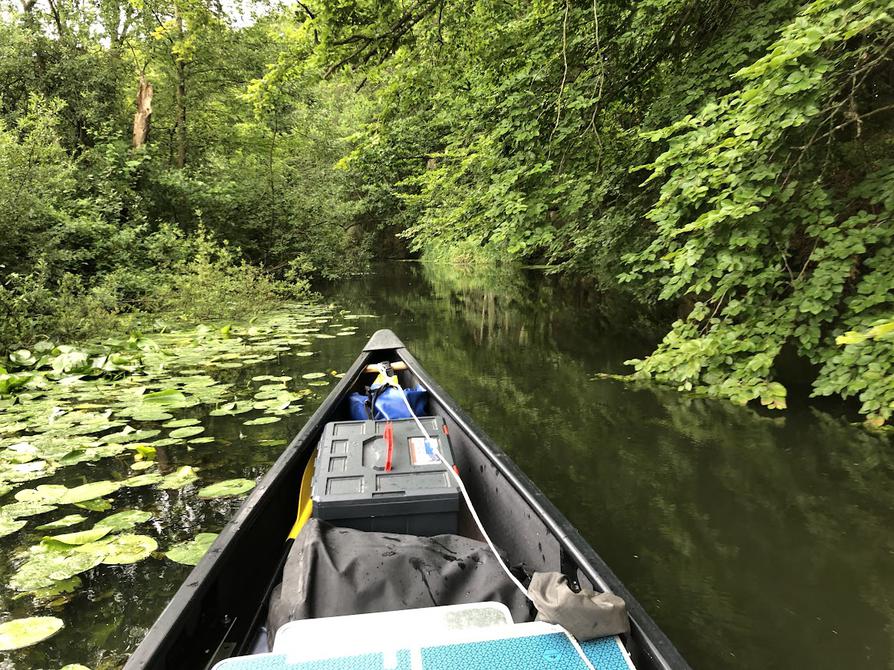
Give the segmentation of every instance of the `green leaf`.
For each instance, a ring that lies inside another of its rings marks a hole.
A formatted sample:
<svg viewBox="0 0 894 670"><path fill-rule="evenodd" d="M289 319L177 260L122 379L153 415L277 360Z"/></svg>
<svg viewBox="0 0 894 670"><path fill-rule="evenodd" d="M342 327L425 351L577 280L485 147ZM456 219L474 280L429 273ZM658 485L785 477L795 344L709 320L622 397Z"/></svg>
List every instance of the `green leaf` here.
<svg viewBox="0 0 894 670"><path fill-rule="evenodd" d="M192 540L175 544L164 554L171 560L181 564L194 566L198 564L218 535L213 533L200 533Z"/></svg>
<svg viewBox="0 0 894 670"><path fill-rule="evenodd" d="M106 528L114 532L127 529L144 522L152 518L152 514L146 511L129 509L108 516L98 521L93 528Z"/></svg>
<svg viewBox="0 0 894 670"><path fill-rule="evenodd" d="M255 484L254 480L237 478L223 481L202 488L198 493L198 497L206 499L228 496L240 495L254 488Z"/></svg>
<svg viewBox="0 0 894 670"><path fill-rule="evenodd" d="M190 426L172 430L169 436L176 439L181 439L191 437L202 433L205 429L201 426Z"/></svg>
<svg viewBox="0 0 894 670"><path fill-rule="evenodd" d="M0 651L9 651L31 646L51 637L60 631L64 626L64 621L55 617L43 616L11 620L0 624Z"/></svg>
<svg viewBox="0 0 894 670"><path fill-rule="evenodd" d="M79 514L71 514L62 517L58 520L41 525L36 527L36 530L55 530L78 524L86 520L86 517Z"/></svg>
<svg viewBox="0 0 894 670"><path fill-rule="evenodd" d="M56 542L68 545L83 545L100 539L109 533L112 529L97 526L91 529L48 537L43 539L52 542Z"/></svg>
<svg viewBox="0 0 894 670"><path fill-rule="evenodd" d="M271 424L280 421L282 417L276 416L264 416L253 419L244 422L243 425L247 426L251 426Z"/></svg>
<svg viewBox="0 0 894 670"><path fill-rule="evenodd" d="M190 466L182 466L177 470L165 476L159 484L159 488L170 489L181 489L198 479L197 470Z"/></svg>
<svg viewBox="0 0 894 670"><path fill-rule="evenodd" d="M118 482L114 482L107 480L103 480L86 484L69 489L59 500L59 504L67 504L82 503L108 495L117 491L122 485Z"/></svg>
<svg viewBox="0 0 894 670"><path fill-rule="evenodd" d="M0 516L0 537L5 537L14 533L24 527L28 522L24 520L17 520L4 516Z"/></svg>
<svg viewBox="0 0 894 670"><path fill-rule="evenodd" d="M111 504L106 498L95 498L97 499L88 500L77 503L74 504L80 508L98 512L107 510L111 508Z"/></svg>
<svg viewBox="0 0 894 670"><path fill-rule="evenodd" d="M116 536L105 545L106 552L102 562L106 564L130 564L135 563L147 557L158 548L157 542L152 538L144 535L126 534Z"/></svg>

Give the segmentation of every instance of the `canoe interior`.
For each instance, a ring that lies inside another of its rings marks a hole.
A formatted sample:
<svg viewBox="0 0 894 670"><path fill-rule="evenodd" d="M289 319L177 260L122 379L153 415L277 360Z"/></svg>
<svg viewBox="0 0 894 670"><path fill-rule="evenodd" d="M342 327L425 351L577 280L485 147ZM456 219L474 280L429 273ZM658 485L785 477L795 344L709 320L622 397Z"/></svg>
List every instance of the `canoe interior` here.
<svg viewBox="0 0 894 670"><path fill-rule="evenodd" d="M249 652L258 627L266 619L266 599L272 586L279 582L287 534L295 520L301 476L319 439L324 423L349 419L346 400L348 393L372 382L373 375L362 372L369 363L403 360L409 368L399 374L403 386L419 383L429 389L429 412L441 415L448 426L456 463L478 512L493 540L509 554L511 564L522 564L529 571L560 571L585 587L601 590L609 589L626 599L632 620L632 631L625 641L638 670L669 668L686 670L689 666L622 584L565 519L502 451L495 447L422 368L390 331L380 331L248 498L203 559L186 580L127 663L124 670L189 668L207 669L222 658ZM467 512L460 517L460 533L477 539L478 531Z"/></svg>

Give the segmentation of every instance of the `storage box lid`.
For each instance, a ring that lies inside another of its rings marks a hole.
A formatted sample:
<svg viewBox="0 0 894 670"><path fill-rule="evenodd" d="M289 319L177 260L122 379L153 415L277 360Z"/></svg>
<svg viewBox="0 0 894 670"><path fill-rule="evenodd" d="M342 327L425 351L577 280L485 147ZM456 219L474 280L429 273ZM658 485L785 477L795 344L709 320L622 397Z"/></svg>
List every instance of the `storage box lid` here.
<svg viewBox="0 0 894 670"><path fill-rule="evenodd" d="M413 420L332 422L326 425L318 449L312 491L315 517L324 519L353 518L457 511L459 506L459 491L453 479L433 451L438 448L450 465L455 464L450 443L442 417L424 417L420 420L430 436L428 441ZM387 424L391 425L392 439L391 471L385 471L388 453L385 431Z"/></svg>

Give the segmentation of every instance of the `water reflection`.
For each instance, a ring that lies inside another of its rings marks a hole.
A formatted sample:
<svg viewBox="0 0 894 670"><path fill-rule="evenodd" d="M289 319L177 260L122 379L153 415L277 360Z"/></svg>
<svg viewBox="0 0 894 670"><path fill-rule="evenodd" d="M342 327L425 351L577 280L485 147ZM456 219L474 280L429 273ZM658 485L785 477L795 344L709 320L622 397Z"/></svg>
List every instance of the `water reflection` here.
<svg viewBox="0 0 894 670"><path fill-rule="evenodd" d="M696 668L778 668L894 667L892 589L894 581L890 527L894 517L894 497L891 441L848 424L842 408L820 409L796 398L791 410L770 415L719 401L691 398L667 390L592 379L595 372L625 372L624 360L647 353L658 335L650 315L625 296L602 295L540 273L496 269L484 273L399 263L330 289L327 294L353 311L371 311L381 316L374 325L392 327L440 382L512 456L584 534L623 579Z"/></svg>

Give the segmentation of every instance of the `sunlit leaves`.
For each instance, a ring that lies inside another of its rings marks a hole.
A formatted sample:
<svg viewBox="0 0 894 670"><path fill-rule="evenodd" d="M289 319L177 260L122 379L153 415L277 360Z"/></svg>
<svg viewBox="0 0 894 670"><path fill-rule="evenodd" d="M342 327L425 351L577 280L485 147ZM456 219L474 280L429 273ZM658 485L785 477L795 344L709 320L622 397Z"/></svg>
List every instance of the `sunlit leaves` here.
<svg viewBox="0 0 894 670"><path fill-rule="evenodd" d="M246 479L233 479L214 483L199 490L198 497L208 499L229 496L235 496L240 495L254 488L255 484L254 480Z"/></svg>
<svg viewBox="0 0 894 670"><path fill-rule="evenodd" d="M0 651L8 651L30 646L42 641L54 635L64 627L64 622L57 617L33 617L11 620L0 624Z"/></svg>
<svg viewBox="0 0 894 670"><path fill-rule="evenodd" d="M197 565L217 537L217 534L209 533L200 533L192 540L180 543L173 546L166 552L166 556L171 560L186 565Z"/></svg>

